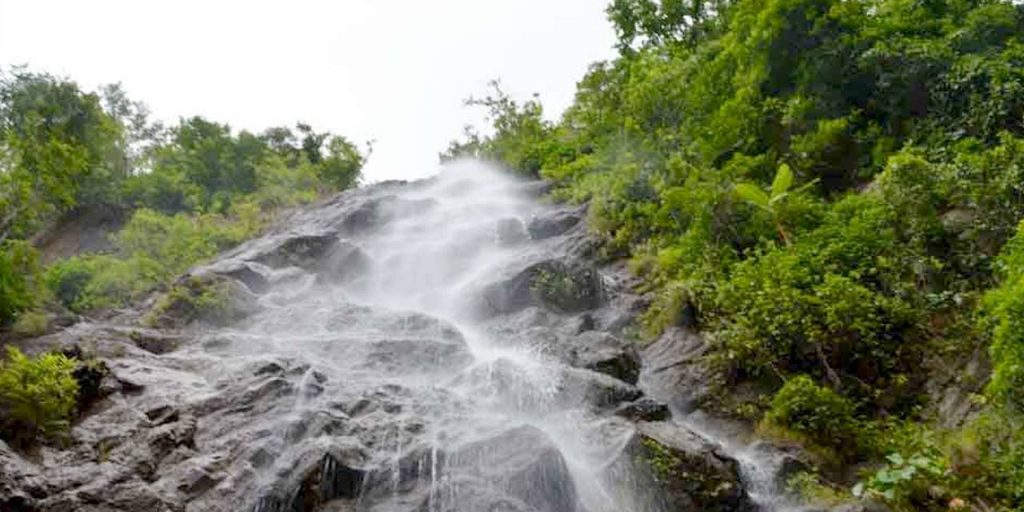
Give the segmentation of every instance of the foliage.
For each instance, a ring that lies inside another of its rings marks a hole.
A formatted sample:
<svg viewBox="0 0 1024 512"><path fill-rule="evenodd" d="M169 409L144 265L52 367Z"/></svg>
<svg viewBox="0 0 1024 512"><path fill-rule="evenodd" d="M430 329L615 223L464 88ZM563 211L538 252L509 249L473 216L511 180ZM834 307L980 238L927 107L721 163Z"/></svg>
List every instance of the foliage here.
<svg viewBox="0 0 1024 512"><path fill-rule="evenodd" d="M681 323L701 329L711 345L707 354L719 389L705 405L727 412L758 412L771 396L796 408L796 396L842 407L845 426L860 424L863 447L845 456L866 461L886 454L873 438L890 422L924 421L937 406L925 391L938 357L968 352L991 341L994 375L985 396L1003 415L1019 413L1024 376L1021 280L1013 270L1014 248L1003 250L1024 217L1024 8L1007 0L757 0L699 1L614 0L606 10L619 38L619 57L595 64L578 83L575 100L558 122L544 122L535 99L522 105L501 94L488 103L495 130L454 145L554 181L554 198L589 203L590 225L606 258L629 257L655 300L642 319L648 337ZM777 410L780 423L794 422L804 437L820 442L858 436L829 422L797 419ZM1012 438L990 452L993 460L1011 460L1018 441ZM962 478L980 488L993 476L994 464ZM1012 504L1012 491L1000 490L991 501ZM983 295L980 325L974 326L974 306ZM748 393L728 393L738 385Z"/></svg>
<svg viewBox="0 0 1024 512"><path fill-rule="evenodd" d="M226 322L232 314L230 299L230 291L225 282L221 280L210 280L194 276L190 276L184 280L175 284L168 292L161 297L145 319L146 323L153 326L181 326L200 319L218 319Z"/></svg>
<svg viewBox="0 0 1024 512"><path fill-rule="evenodd" d="M800 471L787 478L786 485L787 492L801 499L803 502L815 505L831 507L835 507L842 504L848 498L843 493L821 482L818 476L811 472Z"/></svg>
<svg viewBox="0 0 1024 512"><path fill-rule="evenodd" d="M29 337L40 336L46 333L49 323L46 313L41 311L25 311L20 314L17 321L11 327L11 333L19 337Z"/></svg>
<svg viewBox="0 0 1024 512"><path fill-rule="evenodd" d="M807 376L801 375L789 379L772 399L771 408L765 416L765 422L784 427L809 437L817 444L834 449L843 454L850 455L859 450L860 438L860 425L854 414L854 408L847 400L830 389L818 385Z"/></svg>
<svg viewBox="0 0 1024 512"><path fill-rule="evenodd" d="M926 485L932 479L944 475L945 469L940 461L931 456L923 454L917 454L909 458L905 458L897 452L886 456L887 464L869 477L866 481L860 482L853 487L853 494L858 497L879 497L891 504L896 505L898 510L916 510L911 504L911 499L928 494Z"/></svg>
<svg viewBox="0 0 1024 512"><path fill-rule="evenodd" d="M131 100L119 85L102 86L98 93L82 91L74 81L15 68L6 73L0 70L0 312L0 327L14 323L19 312L41 305L48 299L44 282L62 305L78 313L123 305L160 286L193 265L257 233L275 212L358 184L367 155L343 137L299 123L296 128L274 127L261 134L232 130L229 126L198 117L184 118L170 128L150 121L144 104ZM122 231L113 236L117 250L114 254L82 255L52 264L43 277L28 241L45 229L58 229L62 222L90 210L106 210L128 221Z"/></svg>
<svg viewBox="0 0 1024 512"><path fill-rule="evenodd" d="M1000 261L1003 275L1003 282L1001 286L989 292L984 299L987 316L984 320L992 324L993 340L991 348L992 359L995 363L992 378L988 386L988 392L1015 411L1024 412L1024 223L1022 223L1017 235L1008 243Z"/></svg>
<svg viewBox="0 0 1024 512"><path fill-rule="evenodd" d="M14 347L7 347L6 359L0 366L0 410L4 413L0 422L0 433L5 439L18 443L31 442L38 434L49 438L67 429L76 403L78 384L72 375L76 366L76 361L61 354L49 353L30 358Z"/></svg>
<svg viewBox="0 0 1024 512"><path fill-rule="evenodd" d="M38 305L40 301L38 278L40 270L36 252L28 243L13 240L0 243L0 326L9 325L17 319L20 312Z"/></svg>

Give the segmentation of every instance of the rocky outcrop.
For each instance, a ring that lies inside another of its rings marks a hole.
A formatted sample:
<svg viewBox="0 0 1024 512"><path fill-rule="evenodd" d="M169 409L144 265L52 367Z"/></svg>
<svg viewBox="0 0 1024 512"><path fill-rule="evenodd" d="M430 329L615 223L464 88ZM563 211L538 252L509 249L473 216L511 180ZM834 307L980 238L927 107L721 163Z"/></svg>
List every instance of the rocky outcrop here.
<svg viewBox="0 0 1024 512"><path fill-rule="evenodd" d="M528 505L528 510L557 512L577 510L577 497L570 473L562 454L544 433L533 427L524 426L509 430L494 437L473 443L457 451L448 460L448 476L457 481L454 492L459 493L469 491L480 495L480 508L469 508L465 510L487 510L487 503L501 502L512 504L519 502Z"/></svg>
<svg viewBox="0 0 1024 512"><path fill-rule="evenodd" d="M229 325L256 313L260 308L257 298L246 286L239 281L214 274L189 275L178 280L167 293L162 295L148 313L145 322L151 326L161 328L182 328L197 322L204 322L216 325Z"/></svg>
<svg viewBox="0 0 1024 512"><path fill-rule="evenodd" d="M656 398L667 402L682 412L691 412L707 399L709 393L712 374L703 357L708 349L706 342L699 334L684 328L670 328L656 341L644 349L641 355L644 367L644 379L649 389L658 390L659 394Z"/></svg>
<svg viewBox="0 0 1024 512"><path fill-rule="evenodd" d="M732 512L757 510L755 506L743 487L738 462L724 453L716 446L684 427L663 422L639 423L637 432L625 448L623 458L618 464L635 464L648 484L646 502L657 504L656 510L689 511L724 511Z"/></svg>
<svg viewBox="0 0 1024 512"><path fill-rule="evenodd" d="M575 208L560 210L535 217L528 223L527 230L530 237L534 240L541 240L561 235L581 223L585 210L581 208Z"/></svg>
<svg viewBox="0 0 1024 512"><path fill-rule="evenodd" d="M490 316L515 312L532 305L541 305L559 312L578 312L599 307L604 299L604 289L600 275L595 268L578 263L569 263L558 260L547 260L529 266L511 278L486 286L482 292L480 308L482 315Z"/></svg>

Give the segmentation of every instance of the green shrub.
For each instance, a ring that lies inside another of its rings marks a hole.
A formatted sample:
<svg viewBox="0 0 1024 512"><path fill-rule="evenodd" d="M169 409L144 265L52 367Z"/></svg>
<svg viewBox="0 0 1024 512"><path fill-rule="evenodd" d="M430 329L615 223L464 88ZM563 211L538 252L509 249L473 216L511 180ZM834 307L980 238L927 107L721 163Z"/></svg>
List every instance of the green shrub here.
<svg viewBox="0 0 1024 512"><path fill-rule="evenodd" d="M823 483L815 473L803 471L794 474L786 480L786 491L799 498L805 503L828 507L835 507L840 505L849 498L841 492Z"/></svg>
<svg viewBox="0 0 1024 512"><path fill-rule="evenodd" d="M21 337L29 337L40 336L46 333L49 321L45 312L39 311L28 311L20 314L17 321L11 327L11 332L15 335Z"/></svg>
<svg viewBox="0 0 1024 512"><path fill-rule="evenodd" d="M0 243L0 326L9 325L17 320L19 313L37 305L41 302L41 294L42 288L38 282L40 273L40 269L36 252L29 243L21 241L7 241Z"/></svg>
<svg viewBox="0 0 1024 512"><path fill-rule="evenodd" d="M78 384L73 375L77 361L60 354L48 353L30 359L15 347L8 347L5 361L0 366L0 409L3 413L0 430L5 438L16 443L29 443L38 436L51 437L68 429L77 398Z"/></svg>
<svg viewBox="0 0 1024 512"><path fill-rule="evenodd" d="M934 500L929 495L929 487L945 476L947 471L943 462L932 454L920 453L905 457L896 452L886 457L887 464L876 471L865 480L855 485L852 491L856 497L882 498L898 511L912 511L920 509L920 505Z"/></svg>
<svg viewBox="0 0 1024 512"><path fill-rule="evenodd" d="M1003 282L1001 286L988 292L983 302L982 329L991 329L992 335L991 356L994 368L992 378L987 388L987 392L1001 403L1019 412L1024 412L1024 223L1022 223L1016 236L1007 244L999 261Z"/></svg>
<svg viewBox="0 0 1024 512"><path fill-rule="evenodd" d="M227 282L222 279L213 279L191 276L173 286L170 290L160 298L145 318L145 323L158 327L181 327L199 319L209 319L227 322L234 316Z"/></svg>
<svg viewBox="0 0 1024 512"><path fill-rule="evenodd" d="M771 425L780 426L806 436L815 443L821 446L833 449L842 455L849 456L856 454L861 444L861 428L859 420L855 417L853 404L832 390L818 385L809 376L799 375L789 379L772 399L771 406L764 419Z"/></svg>

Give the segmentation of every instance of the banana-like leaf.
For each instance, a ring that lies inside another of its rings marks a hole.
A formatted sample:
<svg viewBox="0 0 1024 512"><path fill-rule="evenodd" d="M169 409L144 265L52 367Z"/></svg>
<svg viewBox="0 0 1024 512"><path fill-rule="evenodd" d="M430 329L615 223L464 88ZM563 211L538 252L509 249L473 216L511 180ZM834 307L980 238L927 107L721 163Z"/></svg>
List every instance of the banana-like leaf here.
<svg viewBox="0 0 1024 512"><path fill-rule="evenodd" d="M739 197L755 206L766 210L770 210L771 199L768 194L755 184L747 183L740 183L735 185L735 192Z"/></svg>
<svg viewBox="0 0 1024 512"><path fill-rule="evenodd" d="M787 164L783 163L778 168L771 187L771 195L773 198L781 196L787 192L793 184L794 178L793 172Z"/></svg>

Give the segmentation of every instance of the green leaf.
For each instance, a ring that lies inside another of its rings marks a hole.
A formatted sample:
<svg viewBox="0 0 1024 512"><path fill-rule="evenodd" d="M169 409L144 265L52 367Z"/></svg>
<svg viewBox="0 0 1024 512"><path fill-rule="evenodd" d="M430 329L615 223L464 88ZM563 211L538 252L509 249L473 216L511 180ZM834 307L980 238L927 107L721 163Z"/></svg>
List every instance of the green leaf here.
<svg viewBox="0 0 1024 512"><path fill-rule="evenodd" d="M783 163L778 168L772 184L771 191L772 199L780 198L789 190L793 183L794 177L792 170L787 164Z"/></svg>
<svg viewBox="0 0 1024 512"><path fill-rule="evenodd" d="M739 197L757 207L770 211L771 199L761 188L756 185L749 183L740 183L735 186L735 192Z"/></svg>

